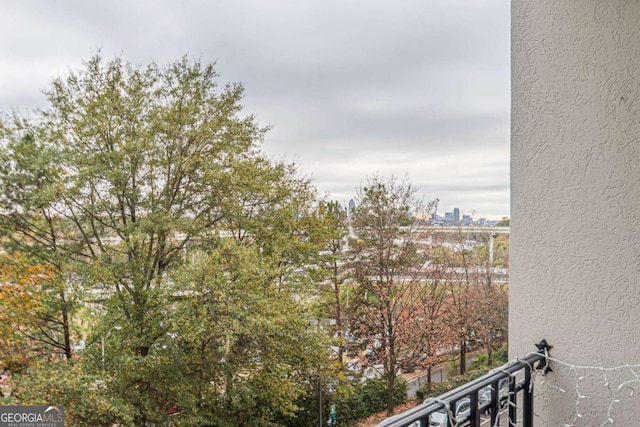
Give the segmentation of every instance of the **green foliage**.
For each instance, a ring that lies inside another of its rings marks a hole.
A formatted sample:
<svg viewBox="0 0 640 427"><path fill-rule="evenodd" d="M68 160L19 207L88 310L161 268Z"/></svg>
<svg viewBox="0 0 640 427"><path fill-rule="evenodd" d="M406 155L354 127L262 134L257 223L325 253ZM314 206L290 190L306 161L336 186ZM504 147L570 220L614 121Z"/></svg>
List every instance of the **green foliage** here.
<svg viewBox="0 0 640 427"><path fill-rule="evenodd" d="M508 348L506 344L505 344L497 349L493 349L493 366L488 365L487 355L483 353L477 355L472 359L471 364L471 370L483 369L487 368L490 369L496 366L500 366L508 362Z"/></svg>
<svg viewBox="0 0 640 427"><path fill-rule="evenodd" d="M320 313L322 317L336 319L336 331L340 336L343 331L344 304L342 297L349 291L348 280L350 272L348 256L346 252L349 230L345 211L335 202L322 202L317 211L318 222L320 226L317 230L318 235L314 238L325 243L318 255L318 267L312 271L316 282L324 284L320 289Z"/></svg>
<svg viewBox="0 0 640 427"><path fill-rule="evenodd" d="M473 370L488 366L487 363L487 356L484 354L479 354L474 357L473 358L471 362L471 369Z"/></svg>
<svg viewBox="0 0 640 427"><path fill-rule="evenodd" d="M510 225L510 219L507 217L503 217L497 224L497 226L502 227L509 227Z"/></svg>
<svg viewBox="0 0 640 427"><path fill-rule="evenodd" d="M507 344L504 344L499 348L492 350L493 366L488 365L487 355L485 353L481 353L474 356L471 362L471 368L472 370L488 368L490 369L495 366L500 366L508 362L508 348Z"/></svg>
<svg viewBox="0 0 640 427"><path fill-rule="evenodd" d="M509 361L508 354L508 344L504 343L501 347L493 350L493 355L494 363L498 366L502 365L508 362Z"/></svg>
<svg viewBox="0 0 640 427"><path fill-rule="evenodd" d="M340 424L345 426L352 425L358 420L369 416L375 413L385 410L387 406L387 380L384 378L375 378L367 381L356 386L343 386L335 393L335 399L337 418ZM405 401L407 396L407 383L399 377L394 383L393 395L395 404L399 404Z"/></svg>
<svg viewBox="0 0 640 427"><path fill-rule="evenodd" d="M194 421L205 415L216 420L216 425L269 425L275 421L295 418L300 409L295 403L305 391L304 383L315 376L318 364L328 365L327 343L309 327L305 312L296 304L291 295L281 291L270 279L270 267L264 265L257 248L227 240L206 256L178 272L173 278L189 296L178 303L171 319L170 337L165 344L177 360L176 368L177 406L183 411L175 419L184 425L194 425Z"/></svg>
<svg viewBox="0 0 640 427"><path fill-rule="evenodd" d="M89 374L83 370L81 364L53 363L32 366L30 370L21 375L15 375L13 379L14 392L10 404L23 405L63 405L65 409L65 421L67 425L77 427L110 427L116 424L121 425L132 425L136 409L125 398L114 395L110 390L110 380L97 375Z"/></svg>

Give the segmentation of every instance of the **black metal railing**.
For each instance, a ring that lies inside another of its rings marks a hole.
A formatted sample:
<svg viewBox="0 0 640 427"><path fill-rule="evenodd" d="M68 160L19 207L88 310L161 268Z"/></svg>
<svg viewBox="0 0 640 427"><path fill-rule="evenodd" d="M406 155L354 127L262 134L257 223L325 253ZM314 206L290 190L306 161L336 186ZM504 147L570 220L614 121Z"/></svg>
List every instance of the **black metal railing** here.
<svg viewBox="0 0 640 427"><path fill-rule="evenodd" d="M462 426L479 427L482 423L492 427L500 425L500 417L504 418L504 425L511 426L533 427L533 382L531 381L532 369L541 371L545 374L551 370L547 363L550 347L545 339L535 346L539 349L519 359L510 362L472 381L433 399L427 399L424 403L379 423L377 427L451 427ZM509 409L501 411L505 406Z"/></svg>

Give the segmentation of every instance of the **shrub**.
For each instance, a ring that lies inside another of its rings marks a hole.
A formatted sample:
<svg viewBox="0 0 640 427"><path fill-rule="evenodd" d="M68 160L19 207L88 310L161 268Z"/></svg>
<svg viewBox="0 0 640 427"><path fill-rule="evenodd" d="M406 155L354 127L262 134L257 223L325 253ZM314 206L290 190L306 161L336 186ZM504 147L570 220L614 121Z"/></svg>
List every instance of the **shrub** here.
<svg viewBox="0 0 640 427"><path fill-rule="evenodd" d="M493 350L493 354L494 364L498 365L499 366L505 364L509 361L508 358L508 346L505 342L500 348Z"/></svg>
<svg viewBox="0 0 640 427"><path fill-rule="evenodd" d="M471 369L474 370L487 366L487 358L485 354L477 354L472 360L471 365Z"/></svg>
<svg viewBox="0 0 640 427"><path fill-rule="evenodd" d="M343 386L336 392L335 399L337 417L340 425L344 426L353 425L354 422L360 419L365 418L372 414L385 410L387 395L386 388L387 384L385 378L374 378L356 386ZM394 402L397 404L405 402L407 394L407 383L403 378L397 377L394 386Z"/></svg>
<svg viewBox="0 0 640 427"><path fill-rule="evenodd" d="M426 385L420 388L416 392L416 399L421 402L430 397L436 397L444 393L460 386L475 379L488 372L488 368L482 366L481 368L470 370L465 374L449 378L448 380L441 383L433 383L430 385Z"/></svg>

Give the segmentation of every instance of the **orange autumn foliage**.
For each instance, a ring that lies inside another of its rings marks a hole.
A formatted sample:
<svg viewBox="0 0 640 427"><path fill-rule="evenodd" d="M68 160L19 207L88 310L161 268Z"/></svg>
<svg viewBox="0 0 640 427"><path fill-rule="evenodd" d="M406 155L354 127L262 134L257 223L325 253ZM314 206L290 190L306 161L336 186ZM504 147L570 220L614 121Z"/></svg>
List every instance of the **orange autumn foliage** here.
<svg viewBox="0 0 640 427"><path fill-rule="evenodd" d="M25 366L29 355L29 343L25 336L28 331L35 327L37 319L35 315L42 303L42 294L41 289L42 283L54 277L52 267L33 262L21 254L1 254L0 259L0 370L15 370Z"/></svg>

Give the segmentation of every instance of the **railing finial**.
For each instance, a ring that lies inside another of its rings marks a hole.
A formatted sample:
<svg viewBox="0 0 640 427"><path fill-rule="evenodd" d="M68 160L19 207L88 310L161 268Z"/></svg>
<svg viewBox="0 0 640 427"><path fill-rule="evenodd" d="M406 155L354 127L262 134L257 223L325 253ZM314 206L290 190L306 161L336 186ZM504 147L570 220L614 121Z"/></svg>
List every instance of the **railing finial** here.
<svg viewBox="0 0 640 427"><path fill-rule="evenodd" d="M538 343L534 345L537 347L539 353L545 356L545 358L539 361L536 370L541 370L544 376L549 372L553 372L549 365L548 360L549 356L549 352L553 346L549 345L545 338Z"/></svg>

